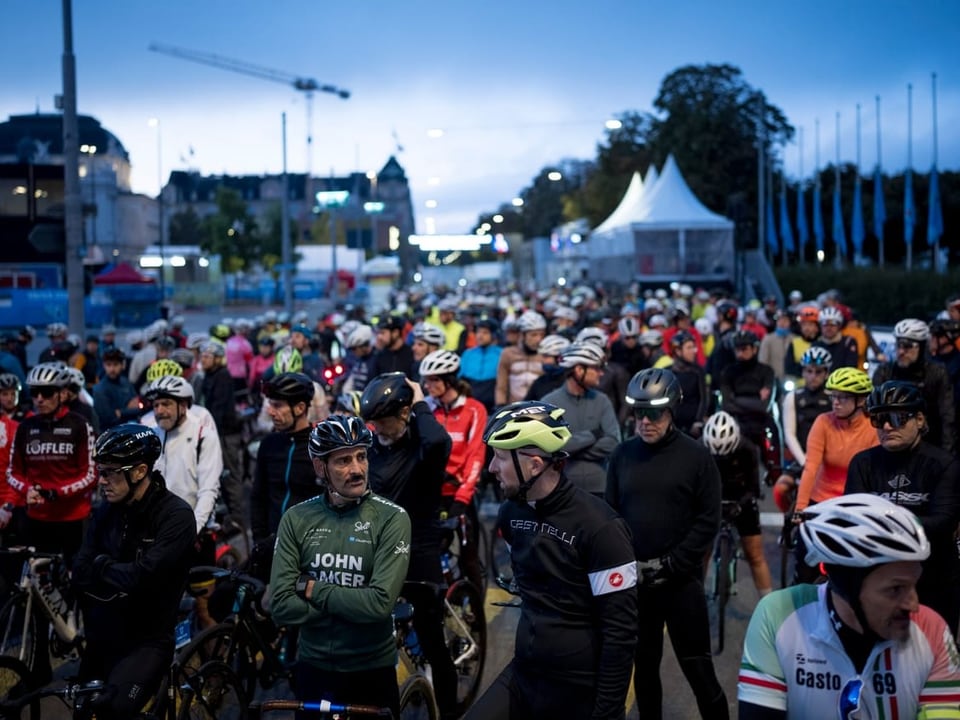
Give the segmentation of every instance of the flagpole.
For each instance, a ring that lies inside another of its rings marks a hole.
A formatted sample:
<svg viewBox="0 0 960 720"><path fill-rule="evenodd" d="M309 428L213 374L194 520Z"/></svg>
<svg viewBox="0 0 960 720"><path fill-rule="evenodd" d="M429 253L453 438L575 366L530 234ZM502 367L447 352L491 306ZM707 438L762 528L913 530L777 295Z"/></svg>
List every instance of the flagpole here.
<svg viewBox="0 0 960 720"><path fill-rule="evenodd" d="M908 83L908 101L907 116L908 124L907 147L907 167L906 172L909 176L912 172L912 84ZM906 227L908 218L905 215L905 241L908 235L910 239L906 244L906 271L912 271L912 231ZM905 206L908 201L905 197ZM909 178L904 178L906 183Z"/></svg>
<svg viewBox="0 0 960 720"><path fill-rule="evenodd" d="M817 241L816 256L818 266L823 264L824 256L822 246L822 233L817 226L816 221L818 216L817 213L822 213L821 200L820 196L821 182L819 150L820 150L820 126L819 119L815 118L815 202L816 206L814 209L814 233Z"/></svg>
<svg viewBox="0 0 960 720"><path fill-rule="evenodd" d="M876 194L882 194L882 164L880 107L881 100L878 94L875 99L876 113L876 132L877 154L877 182L874 189L875 195L873 202L876 209L878 201ZM875 231L878 241L878 267L884 267L885 250L884 245L884 235L882 221L879 227L875 227ZM875 212L875 223L879 219Z"/></svg>
<svg viewBox="0 0 960 720"><path fill-rule="evenodd" d="M933 127L933 162L931 175L937 172L938 148L937 104L936 85L936 72L931 73L932 93ZM934 255L932 264L935 273L940 272L940 248L939 235L937 235L933 248ZM933 212L933 208L928 208L928 213Z"/></svg>
<svg viewBox="0 0 960 720"><path fill-rule="evenodd" d="M780 243L781 247L781 263L782 267L786 267L788 263L788 259L786 243L781 231ZM786 193L785 184L786 180L785 173L785 168L781 168L781 192ZM772 204L774 195L773 184L773 169L771 165L771 206ZM785 157L785 146L784 148L784 159Z"/></svg>
<svg viewBox="0 0 960 720"><path fill-rule="evenodd" d="M804 128L800 126L798 135L799 155L799 167L798 196L797 200L798 206L798 218L800 213L804 213L804 209L801 203L802 197L802 188L804 180L803 165L803 142ZM805 243L800 236L799 238L800 230L798 222L798 259L801 266L805 265Z"/></svg>
<svg viewBox="0 0 960 720"><path fill-rule="evenodd" d="M757 196L758 204L758 243L764 257L768 259L772 268L773 258L769 250L765 230L766 197L765 190L765 143L764 100L760 96L759 101L760 108L758 134L758 192Z"/></svg>
<svg viewBox="0 0 960 720"><path fill-rule="evenodd" d="M835 189L834 187L835 198L839 195L841 184L840 157L840 112L837 110L835 118L835 148L836 152L835 167ZM834 227L835 259L835 266L838 270L842 267L844 258L842 256L839 241L839 234L836 230L838 222L842 228L842 214L838 219L839 207L835 207ZM835 205L839 206L841 204L835 201Z"/></svg>
<svg viewBox="0 0 960 720"><path fill-rule="evenodd" d="M861 106L858 102L856 105L856 164L855 187L854 202L858 203L862 197L861 192L861 179L860 175L861 161ZM862 256L862 236L860 239L861 247L857 247L857 235L859 231L859 227L851 227L852 233L851 239L854 246L854 263L856 267L859 263ZM858 212L862 213L862 207L856 204L853 210L855 219Z"/></svg>

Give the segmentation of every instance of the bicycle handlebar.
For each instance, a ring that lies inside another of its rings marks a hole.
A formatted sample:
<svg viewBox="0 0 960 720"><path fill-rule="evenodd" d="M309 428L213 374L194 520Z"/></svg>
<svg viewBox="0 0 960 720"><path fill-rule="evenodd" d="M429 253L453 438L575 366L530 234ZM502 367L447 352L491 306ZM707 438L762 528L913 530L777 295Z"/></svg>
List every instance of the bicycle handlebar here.
<svg viewBox="0 0 960 720"><path fill-rule="evenodd" d="M327 701L311 702L278 699L276 700L267 700L260 703L250 703L249 708L256 717L266 712L289 710L304 712L328 713L342 713L348 715L363 715L367 716L393 718L393 713L389 708L352 704L338 704Z"/></svg>
<svg viewBox="0 0 960 720"><path fill-rule="evenodd" d="M13 546L6 548L0 548L0 554L11 555L26 555L32 558L43 559L63 559L63 553L58 553L42 552L37 550L34 546Z"/></svg>
<svg viewBox="0 0 960 720"><path fill-rule="evenodd" d="M208 574L213 578L215 582L227 578L235 581L241 584L249 586L252 591L254 605L257 612L262 615L268 615L267 611L262 607L261 600L266 590L266 586L263 582L256 578L236 570L230 570L214 566L192 566L189 572L191 576L195 573L200 574L204 573Z"/></svg>

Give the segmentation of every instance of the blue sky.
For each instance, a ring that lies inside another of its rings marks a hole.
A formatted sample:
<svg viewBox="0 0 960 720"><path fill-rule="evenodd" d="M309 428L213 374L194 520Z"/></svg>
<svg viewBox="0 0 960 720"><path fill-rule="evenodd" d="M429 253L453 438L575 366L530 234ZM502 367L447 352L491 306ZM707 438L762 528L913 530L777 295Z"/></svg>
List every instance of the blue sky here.
<svg viewBox="0 0 960 720"><path fill-rule="evenodd" d="M511 199L546 165L568 157L593 158L606 119L627 110L649 111L663 77L681 65L728 62L741 67L748 82L764 91L805 134L803 172L809 176L814 166L814 121L820 119L820 164L835 159L835 112L841 111L841 159L855 160L855 105L862 103L862 165L870 169L876 161L874 97L882 96L883 168L898 172L906 165L907 83L913 83L913 166L928 172L932 159L931 71L938 74L939 168L960 170L960 33L960 3L955 0L675 0L671 2L592 0L550 2L435 0L381 1L253 0L74 0L74 32L80 113L94 115L123 142L131 155L133 190L155 195L157 188L157 134L147 119L161 119L162 172L193 167L207 173L278 173L281 167L280 114L288 113L288 168L302 172L307 167L305 98L289 87L147 51L151 41L214 53L350 89L349 101L318 93L314 100L314 174L377 170L395 149L394 131L404 149L398 156L411 181L419 232L432 215L438 232L466 232L479 214ZM4 0L0 40L0 117L53 108L53 96L61 90L61 0ZM794 175L800 171L797 143L785 149L786 168ZM428 138L429 128L444 128L443 138Z"/></svg>

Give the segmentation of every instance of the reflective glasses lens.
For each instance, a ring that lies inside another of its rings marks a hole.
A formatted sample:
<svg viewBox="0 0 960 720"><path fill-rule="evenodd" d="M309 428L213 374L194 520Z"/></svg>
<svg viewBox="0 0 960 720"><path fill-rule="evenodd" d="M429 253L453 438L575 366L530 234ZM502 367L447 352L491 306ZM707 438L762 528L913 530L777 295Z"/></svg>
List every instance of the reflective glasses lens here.
<svg viewBox="0 0 960 720"><path fill-rule="evenodd" d="M58 389L51 387L31 387L31 393L36 396L44 398L48 398L52 397L58 393Z"/></svg>
<svg viewBox="0 0 960 720"><path fill-rule="evenodd" d="M663 416L666 408L637 408L634 412L638 421L645 418L653 422L658 422Z"/></svg>
<svg viewBox="0 0 960 720"><path fill-rule="evenodd" d="M915 413L899 412L878 412L870 415L870 421L873 427L877 428L881 428L888 424L891 428L896 429L903 427L911 419L915 417Z"/></svg>
<svg viewBox="0 0 960 720"><path fill-rule="evenodd" d="M919 347L919 343L914 341L904 340L898 340L896 343L896 348L903 350L909 350L914 349Z"/></svg>

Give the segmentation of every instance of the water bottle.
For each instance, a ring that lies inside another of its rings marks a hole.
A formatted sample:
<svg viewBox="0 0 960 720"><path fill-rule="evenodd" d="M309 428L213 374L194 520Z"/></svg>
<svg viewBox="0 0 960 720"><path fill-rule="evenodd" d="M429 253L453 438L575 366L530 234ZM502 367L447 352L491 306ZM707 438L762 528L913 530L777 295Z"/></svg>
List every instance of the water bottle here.
<svg viewBox="0 0 960 720"><path fill-rule="evenodd" d="M451 570L450 566L449 555L447 552L441 553L441 562L442 572L445 577L448 577Z"/></svg>
<svg viewBox="0 0 960 720"><path fill-rule="evenodd" d="M410 655L413 657L417 657L421 654L421 650L418 637L415 629L411 626L406 635L404 642L405 647Z"/></svg>

